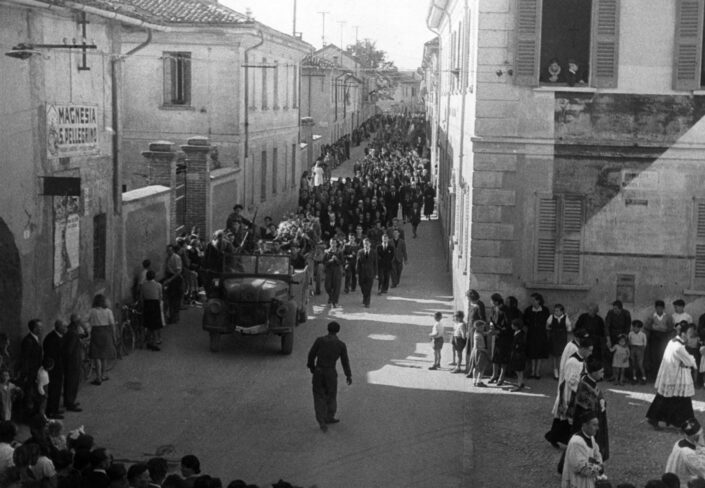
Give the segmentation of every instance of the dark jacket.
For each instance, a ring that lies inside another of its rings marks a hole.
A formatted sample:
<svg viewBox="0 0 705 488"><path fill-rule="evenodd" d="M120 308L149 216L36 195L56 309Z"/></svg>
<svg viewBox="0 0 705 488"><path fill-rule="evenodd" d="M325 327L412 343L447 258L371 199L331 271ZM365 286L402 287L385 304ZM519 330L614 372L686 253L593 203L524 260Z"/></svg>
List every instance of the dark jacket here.
<svg viewBox="0 0 705 488"><path fill-rule="evenodd" d="M377 274L377 253L371 249L368 256L365 254L365 250L361 249L357 255L357 274L360 279L374 279Z"/></svg>
<svg viewBox="0 0 705 488"><path fill-rule="evenodd" d="M394 246L390 241L387 245L385 250L382 243L377 247L378 261L378 267L384 269L391 268L395 255Z"/></svg>
<svg viewBox="0 0 705 488"><path fill-rule="evenodd" d="M26 382L32 382L36 381L37 372L41 366L43 358L43 352L42 345L33 337L31 333L28 333L23 339L21 343L20 364L20 375L22 380Z"/></svg>
<svg viewBox="0 0 705 488"><path fill-rule="evenodd" d="M58 372L63 371L62 350L64 339L56 330L52 330L45 338L43 344L44 358L51 358L54 362L54 372Z"/></svg>

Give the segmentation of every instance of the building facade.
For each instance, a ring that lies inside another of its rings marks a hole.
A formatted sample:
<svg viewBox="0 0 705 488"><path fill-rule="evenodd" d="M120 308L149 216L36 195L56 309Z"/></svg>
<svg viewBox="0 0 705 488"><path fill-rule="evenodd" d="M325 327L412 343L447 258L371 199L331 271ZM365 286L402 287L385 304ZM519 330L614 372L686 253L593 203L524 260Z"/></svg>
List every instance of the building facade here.
<svg viewBox="0 0 705 488"><path fill-rule="evenodd" d="M243 204L251 215L279 217L293 205L302 168L299 153L299 69L301 58L312 50L311 46L296 38L277 31L221 5L190 1L174 2L161 6L149 0L130 0L159 18L166 29L149 33L136 29L123 35L123 53L142 45L139 55L131 57L125 64L124 81L126 91L132 94L125 107L122 155L125 161L125 177L130 183L128 190L155 183L153 170L142 155L152 141L172 142L177 150L194 135L208 138L207 179L226 178L228 183L193 205L193 195L200 190L190 183L194 177L186 157L177 156L175 199L186 203L177 205L175 234L196 224L205 234L222 227L232 206L237 203ZM190 217L187 209L198 205L208 207L208 213L200 218Z"/></svg>
<svg viewBox="0 0 705 488"><path fill-rule="evenodd" d="M695 0L450 0L431 3L426 23L440 36L437 118L438 143L433 156L439 167L441 193L439 197L454 279L454 294L460 306L467 288L474 288L487 297L492 292L517 296L524 304L530 292L541 291L550 303L564 303L572 314L583 310L586 303L595 302L604 310L617 298L639 318L646 315L654 300L684 297L694 317L705 309L705 213L702 158L704 149L702 52L704 2Z"/></svg>
<svg viewBox="0 0 705 488"><path fill-rule="evenodd" d="M13 338L26 333L26 322L32 318L41 318L48 330L57 318L67 319L71 312L86 313L95 293L102 293L112 299L120 281L117 271L122 258L121 237L121 178L115 150L121 129L117 115L121 98L115 83L121 70L119 30L127 24L149 25L142 19L116 15L80 2L72 2L70 7L59 1L13 1L0 4L0 37L7 50L0 58L0 148L0 179L4 182L0 197L0 294L0 330Z"/></svg>

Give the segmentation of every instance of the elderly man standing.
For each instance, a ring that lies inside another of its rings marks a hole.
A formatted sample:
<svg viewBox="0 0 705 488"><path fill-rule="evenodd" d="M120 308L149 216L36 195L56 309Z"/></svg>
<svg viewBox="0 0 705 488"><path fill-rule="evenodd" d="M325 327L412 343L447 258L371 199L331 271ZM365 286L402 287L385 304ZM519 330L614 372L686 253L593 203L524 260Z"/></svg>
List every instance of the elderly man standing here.
<svg viewBox="0 0 705 488"><path fill-rule="evenodd" d="M64 377L63 394L64 406L67 411L78 412L83 410L78 406L79 402L76 401L80 383L81 375L82 358L81 335L85 329L78 314L72 314L70 318L70 322L64 335L62 347L62 358Z"/></svg>
<svg viewBox="0 0 705 488"><path fill-rule="evenodd" d="M167 246L167 258L164 265L164 279L163 284L166 290L166 313L168 323L174 324L179 322L179 314L183 292L183 281L182 276L183 266L181 258L176 252L175 246L171 244Z"/></svg>
<svg viewBox="0 0 705 488"><path fill-rule="evenodd" d="M49 358L53 360L54 366L49 372L49 382L47 396L47 402L46 413L48 418L59 419L63 418L60 408L62 391L64 380L64 364L62 358L62 352L64 340L64 336L67 331L67 325L62 319L57 319L54 324L54 329L46 335L43 343L44 355L45 359Z"/></svg>
<svg viewBox="0 0 705 488"><path fill-rule="evenodd" d="M340 358L348 386L352 383L352 378L346 344L336 337L340 329L339 323L333 321L328 324L327 328L328 334L316 339L308 354L307 368L312 372L312 386L316 419L322 431L326 433L328 424L338 423L339 419L335 418L337 407L337 379L336 362Z"/></svg>

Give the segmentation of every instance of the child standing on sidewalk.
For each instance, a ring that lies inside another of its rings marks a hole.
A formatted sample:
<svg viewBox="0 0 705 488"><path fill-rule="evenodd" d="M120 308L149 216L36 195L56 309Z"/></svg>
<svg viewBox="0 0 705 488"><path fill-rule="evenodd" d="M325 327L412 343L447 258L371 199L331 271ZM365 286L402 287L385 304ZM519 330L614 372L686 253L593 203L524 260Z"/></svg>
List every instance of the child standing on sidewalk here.
<svg viewBox="0 0 705 488"><path fill-rule="evenodd" d="M457 366L451 371L454 373L461 373L463 353L466 347L468 334L467 325L464 321L464 311L456 311L454 317L452 341L453 357L453 361L451 365L455 364L457 355Z"/></svg>
<svg viewBox="0 0 705 488"><path fill-rule="evenodd" d="M633 320L631 330L628 336L628 340L630 352L630 360L632 368L632 380L635 385L640 377L642 384L646 384L646 377L644 369L644 357L647 344L647 337L643 329L643 323L638 320Z"/></svg>
<svg viewBox="0 0 705 488"><path fill-rule="evenodd" d="M38 370L36 382L37 386L37 397L38 413L47 421L46 411L47 399L47 388L49 384L49 372L54 368L54 361L50 358L44 358L42 365Z"/></svg>
<svg viewBox="0 0 705 488"><path fill-rule="evenodd" d="M627 342L627 336L621 333L618 337L618 343L612 346L610 350L613 354L613 360L612 365L615 377L614 384L623 385L624 383L626 371L628 370L629 366L630 351Z"/></svg>
<svg viewBox="0 0 705 488"><path fill-rule="evenodd" d="M443 314L437 311L434 315L435 322L431 332L429 335L432 341L434 356L434 363L428 370L437 370L440 368L441 356L441 352L444 341L444 326L442 322Z"/></svg>
<svg viewBox="0 0 705 488"><path fill-rule="evenodd" d="M490 364L490 360L487 348L486 336L487 334L487 325L485 321L481 320L475 320L473 327L473 338L472 349L468 363L469 372L466 377L473 377L473 384L477 387L486 387L487 385L481 381L484 372Z"/></svg>

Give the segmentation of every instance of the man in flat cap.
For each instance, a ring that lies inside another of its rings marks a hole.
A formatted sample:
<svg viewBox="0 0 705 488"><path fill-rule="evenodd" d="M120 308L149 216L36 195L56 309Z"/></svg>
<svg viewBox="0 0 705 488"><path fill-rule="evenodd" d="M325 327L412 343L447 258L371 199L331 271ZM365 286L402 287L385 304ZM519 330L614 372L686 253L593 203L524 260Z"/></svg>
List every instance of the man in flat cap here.
<svg viewBox="0 0 705 488"><path fill-rule="evenodd" d="M681 427L684 437L675 444L668 458L666 465L665 472L677 474L683 486L690 480L694 478L705 478L705 454L700 444L702 433L702 429L697 419L691 418L684 422Z"/></svg>

